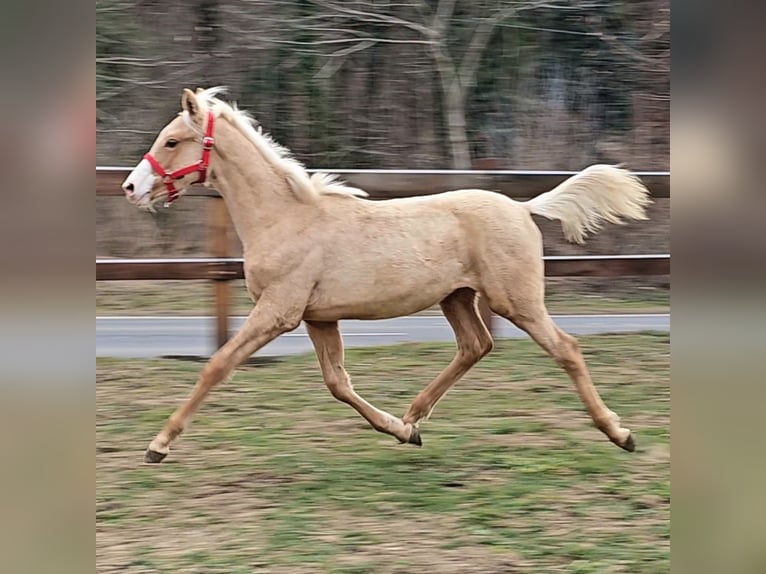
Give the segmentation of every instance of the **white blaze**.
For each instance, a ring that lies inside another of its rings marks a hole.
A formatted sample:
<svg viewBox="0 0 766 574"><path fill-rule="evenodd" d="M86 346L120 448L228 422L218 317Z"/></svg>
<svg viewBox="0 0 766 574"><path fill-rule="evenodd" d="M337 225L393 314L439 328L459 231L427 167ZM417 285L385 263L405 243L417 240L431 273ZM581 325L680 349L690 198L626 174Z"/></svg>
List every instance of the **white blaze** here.
<svg viewBox="0 0 766 574"><path fill-rule="evenodd" d="M155 179L155 174L151 165L146 159L142 159L125 180L122 186L129 201L140 206L149 204L149 196L153 187ZM132 190L128 187L132 184Z"/></svg>

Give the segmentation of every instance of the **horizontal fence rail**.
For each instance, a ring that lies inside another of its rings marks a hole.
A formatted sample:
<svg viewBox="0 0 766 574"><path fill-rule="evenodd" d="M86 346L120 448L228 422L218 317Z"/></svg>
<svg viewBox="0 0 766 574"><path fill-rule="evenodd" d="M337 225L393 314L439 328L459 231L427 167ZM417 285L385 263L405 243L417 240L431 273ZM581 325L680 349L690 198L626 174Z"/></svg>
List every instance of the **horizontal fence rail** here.
<svg viewBox="0 0 766 574"><path fill-rule="evenodd" d="M210 280L214 286L217 345L221 346L229 338L229 281L244 278L243 259L229 256L227 239L231 226L223 200L216 191L196 185L189 189L189 196L209 197L208 241L211 257L195 258L128 259L96 258L96 281L129 280ZM534 197L551 189L577 172L559 171L515 171L493 170L478 171L432 170L356 170L329 169L320 171L337 174L350 185L367 191L372 199L385 199L433 194L461 188L480 188L494 191L517 199ZM549 277L610 277L670 275L670 254L649 254L647 255L545 256L545 275ZM122 196L121 184L131 169L122 167L96 167L96 196ZM670 198L670 174L666 172L635 172L651 192L652 198ZM491 314L485 304L482 309L482 316L491 330Z"/></svg>
<svg viewBox="0 0 766 574"><path fill-rule="evenodd" d="M171 258L167 259L96 259L96 281L125 280L225 280L244 279L243 258ZM545 256L545 275L549 277L578 276L601 277L664 275L670 274L670 254L652 254L647 255L569 256Z"/></svg>
<svg viewBox="0 0 766 574"><path fill-rule="evenodd" d="M385 199L418 195L428 195L456 189L477 188L491 190L513 198L530 198L544 193L578 172L570 171L475 170L359 170L327 169L323 170L306 170L310 173L321 171L338 175L349 185L365 190L374 199ZM96 193L100 196L123 196L120 186L132 168L118 167L96 167ZM670 198L670 173L661 171L634 172L647 187L654 198ZM217 192L199 185L190 187L188 195L215 197L219 196Z"/></svg>

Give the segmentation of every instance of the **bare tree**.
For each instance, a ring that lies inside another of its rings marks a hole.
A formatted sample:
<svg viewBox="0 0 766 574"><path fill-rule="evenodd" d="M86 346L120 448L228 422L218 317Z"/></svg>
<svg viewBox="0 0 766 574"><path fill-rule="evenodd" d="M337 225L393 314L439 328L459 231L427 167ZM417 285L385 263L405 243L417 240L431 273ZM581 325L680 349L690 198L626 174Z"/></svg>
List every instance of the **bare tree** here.
<svg viewBox="0 0 766 574"><path fill-rule="evenodd" d="M414 3L336 2L325 0L313 0L314 4L323 9L328 16L335 19L341 26L332 29L344 32L346 37L334 41L346 45L332 54L336 58L385 42L424 44L432 59L440 80L443 111L449 141L453 169L470 169L472 164L466 125L466 104L468 96L475 85L477 72L483 55L498 25L523 11L560 6L555 1L531 0L520 2L473 2L470 7L472 12L469 17L456 18L456 0L439 0L436 4L423 0ZM391 29L408 30L411 36L405 38L375 37L361 33L358 27L365 24ZM463 24L470 23L458 30L457 19ZM336 68L341 64L336 61L332 66Z"/></svg>
<svg viewBox="0 0 766 574"><path fill-rule="evenodd" d="M97 100L100 161L123 162L144 148L158 119L173 111L180 87L222 84L229 88L228 96L255 114L277 139L292 148L301 160L312 166L402 167L400 166L472 168L472 156L498 158L502 166L573 168L591 160L618 161L638 158L648 166L665 166L667 152L669 29L667 0L606 3L594 0L303 0L299 2L263 0L97 0ZM168 22L173 21L173 33L168 35Z"/></svg>

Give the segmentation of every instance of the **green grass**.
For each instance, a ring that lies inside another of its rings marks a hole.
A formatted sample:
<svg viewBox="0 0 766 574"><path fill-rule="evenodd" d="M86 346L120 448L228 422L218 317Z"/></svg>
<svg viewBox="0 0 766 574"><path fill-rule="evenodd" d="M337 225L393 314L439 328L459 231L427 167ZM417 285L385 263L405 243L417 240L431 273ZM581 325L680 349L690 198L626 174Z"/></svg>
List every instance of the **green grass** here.
<svg viewBox="0 0 766 574"><path fill-rule="evenodd" d="M161 466L142 465L143 449L175 406L187 395L202 364L194 361L164 360L134 361L97 359L97 568L99 572L332 572L411 572L425 568L437 573L492 572L669 572L669 336L663 334L582 337L580 341L602 397L635 433L639 448L631 455L611 445L590 423L567 377L530 341L503 341L439 403L431 420L421 424L424 448L400 445L393 438L373 432L350 408L333 400L324 387L313 355L243 366L232 380L216 389ZM358 392L375 405L400 416L417 392L446 365L453 352L450 345L408 345L347 351L347 366Z"/></svg>
<svg viewBox="0 0 766 574"><path fill-rule="evenodd" d="M96 314L100 316L109 315L208 315L213 313L214 305L212 282L203 281L101 281L96 283ZM560 278L549 285L546 302L550 312L563 314L574 313L651 313L670 312L670 293L666 287L646 286L628 291L623 289L596 293L588 286L579 287L571 281L562 288ZM242 280L230 282L231 311L232 315L246 315L253 308ZM425 312L439 312L438 307Z"/></svg>

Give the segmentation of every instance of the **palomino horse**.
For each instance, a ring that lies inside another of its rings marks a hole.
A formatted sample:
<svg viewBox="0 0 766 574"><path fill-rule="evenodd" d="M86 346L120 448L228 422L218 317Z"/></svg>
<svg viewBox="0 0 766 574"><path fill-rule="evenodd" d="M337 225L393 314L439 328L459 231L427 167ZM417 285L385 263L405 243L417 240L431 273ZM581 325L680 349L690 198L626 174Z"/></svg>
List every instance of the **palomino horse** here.
<svg viewBox="0 0 766 574"><path fill-rule="evenodd" d="M612 442L630 452L635 448L631 434L598 395L575 339L555 326L544 305L544 277L541 234L531 214L561 220L566 239L581 243L586 233L597 230L602 220L620 224L623 218L645 219L644 208L649 202L648 192L635 176L624 170L606 165L592 165L545 194L521 203L496 193L476 189L458 190L430 196L378 201L361 199L365 192L349 187L324 174L309 175L297 161L254 126L246 114L214 97L220 90L183 90L182 112L163 129L149 151L121 185L130 203L149 210L160 199L170 203L197 181L221 192L243 246L247 288L255 304L240 331L215 353L203 369L189 399L174 412L146 450L145 461L160 462L211 389L231 375L235 367L273 339L305 322L327 387L335 398L349 404L376 429L406 443L421 445L418 423L428 417L441 397L493 347L493 341L477 310L477 296L484 297L492 310L527 332L569 375L594 423ZM337 322L342 319L382 319L412 314L439 303L456 336L457 352L450 364L417 395L402 419L374 407L355 392L344 366L344 350Z"/></svg>

